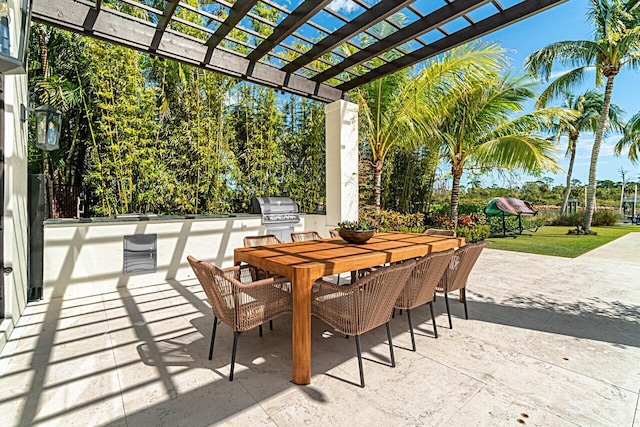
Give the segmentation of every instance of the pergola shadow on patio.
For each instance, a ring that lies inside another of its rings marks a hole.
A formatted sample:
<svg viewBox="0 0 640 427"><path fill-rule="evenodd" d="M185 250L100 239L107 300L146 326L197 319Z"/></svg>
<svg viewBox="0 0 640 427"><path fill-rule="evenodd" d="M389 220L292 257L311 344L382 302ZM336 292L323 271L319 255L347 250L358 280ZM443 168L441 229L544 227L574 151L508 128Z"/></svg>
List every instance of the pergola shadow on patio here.
<svg viewBox="0 0 640 427"><path fill-rule="evenodd" d="M485 250L471 276L468 291L470 320L464 321L462 305L453 302L454 330L447 329L443 298L435 303L440 338L434 340L427 308L415 311L417 352L411 352L406 316L398 316L392 321L397 368L389 368L384 327L362 337L368 387L360 390L354 344L316 319L313 324L311 386L296 386L291 383L291 332L289 317L279 317L261 339L256 330L240 336L235 381L228 381L232 334L225 326L220 327L213 361L207 360L212 314L201 288L195 279L133 286L97 296L73 299L55 298L30 305L1 357L0 410L5 425L75 424L110 425L207 425L225 422L242 425L349 425L358 424L447 425L513 425L519 419L530 425L594 425L631 426L640 421L637 414L640 378L640 289L635 285L640 274L640 262L630 249L640 246L640 233L632 233L579 258L569 259Z"/></svg>

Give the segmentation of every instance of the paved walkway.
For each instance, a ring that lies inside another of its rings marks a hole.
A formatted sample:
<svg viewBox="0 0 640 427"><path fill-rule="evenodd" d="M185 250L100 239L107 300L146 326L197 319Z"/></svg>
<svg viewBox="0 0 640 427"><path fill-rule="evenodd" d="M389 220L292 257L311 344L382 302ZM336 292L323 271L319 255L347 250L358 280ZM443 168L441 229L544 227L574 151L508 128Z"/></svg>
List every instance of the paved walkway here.
<svg viewBox="0 0 640 427"><path fill-rule="evenodd" d="M0 417L3 425L46 425L201 426L214 424L287 426L300 425L345 426L364 425L537 426L592 425L640 427L640 233L632 233L574 260L486 249L471 276L468 287L470 320L464 320L462 304L453 303L454 330L447 329L442 297L435 304L440 337L434 340L427 308L416 311L418 352L411 352L405 316L397 316L392 323L397 367L390 369L384 327L363 336L366 389L357 388L358 372L354 341L335 335L320 321L313 321L313 384L303 387L291 384L289 318L276 319L274 331L266 331L262 339L254 331L240 337L235 381L227 381L232 335L227 327L220 328L213 362L206 360L212 316L203 292L195 281L151 284L90 298L45 301L30 306L0 358Z"/></svg>

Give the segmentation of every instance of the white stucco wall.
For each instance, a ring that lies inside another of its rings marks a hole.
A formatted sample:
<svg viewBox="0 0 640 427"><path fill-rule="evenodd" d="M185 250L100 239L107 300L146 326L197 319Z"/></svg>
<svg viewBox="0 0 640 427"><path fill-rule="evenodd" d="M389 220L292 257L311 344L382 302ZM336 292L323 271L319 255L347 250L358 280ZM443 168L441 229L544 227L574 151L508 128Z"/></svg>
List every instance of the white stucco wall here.
<svg viewBox="0 0 640 427"><path fill-rule="evenodd" d="M2 348L26 306L27 286L27 255L28 233L27 194L27 127L20 119L20 104L27 104L27 93L26 76L6 76L4 87L5 113L4 120L5 144L4 159L5 163L4 180L4 225L3 242L4 266L12 267L13 273L4 276L4 319L0 319L0 348Z"/></svg>
<svg viewBox="0 0 640 427"><path fill-rule="evenodd" d="M241 216L233 218L219 218L88 223L61 223L44 225L44 266L43 287L44 299L59 297L72 298L106 293L131 285L158 284L170 279L185 279L195 277L186 259L187 255L211 262L218 266L224 267L233 266L233 249L243 246L243 237L251 235L265 234L259 216ZM157 272L148 274L123 275L123 236L134 234L157 234ZM326 217L322 215L303 215L301 223L296 226L296 230L312 229L327 237Z"/></svg>
<svg viewBox="0 0 640 427"><path fill-rule="evenodd" d="M354 221L358 219L359 198L358 173L358 105L347 101L339 100L325 106L326 122L325 132L326 142L326 202L327 224L335 227L339 222L347 220Z"/></svg>

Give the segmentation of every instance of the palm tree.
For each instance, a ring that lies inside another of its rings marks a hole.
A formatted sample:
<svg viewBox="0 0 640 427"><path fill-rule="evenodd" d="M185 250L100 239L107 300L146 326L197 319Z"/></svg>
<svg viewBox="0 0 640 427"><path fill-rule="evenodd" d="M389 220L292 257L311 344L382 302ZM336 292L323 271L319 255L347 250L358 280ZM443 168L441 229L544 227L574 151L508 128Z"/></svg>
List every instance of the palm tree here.
<svg viewBox="0 0 640 427"><path fill-rule="evenodd" d="M614 149L615 154L619 155L625 147L629 147L628 156L634 165L640 162L640 112L637 112L630 120L623 129L623 135L616 145Z"/></svg>
<svg viewBox="0 0 640 427"><path fill-rule="evenodd" d="M527 171L556 170L560 169L554 158L557 150L552 139L545 138L536 134L551 125L554 120L571 120L576 114L566 109L554 107L542 109L514 118L514 114L523 110L525 103L535 97L529 76L501 76L497 71L476 80L471 90L466 91L460 95L439 129L443 157L451 164L451 172L453 179L451 198L451 220L457 225L460 180L465 168L471 165L488 168L521 169Z"/></svg>
<svg viewBox="0 0 640 427"><path fill-rule="evenodd" d="M597 132L600 114L604 100L604 95L594 90L589 90L584 93L576 96L564 90L562 106L576 111L581 114L573 120L558 124L556 128L557 140L565 133L568 137L568 142L566 155L570 156L569 166L567 171L566 186L560 213L562 215L566 214L567 207L571 189L572 175L576 154L577 143L581 132L590 132L594 134ZM620 107L615 104L611 104L609 112L609 130L621 130L623 126L620 117L622 111Z"/></svg>
<svg viewBox="0 0 640 427"><path fill-rule="evenodd" d="M595 67L596 71L596 84L600 85L606 79L604 97L592 151L589 173L589 182L586 212L583 225L584 231L588 233L591 225L595 205L596 173L597 162L609 112L615 77L623 67L637 68L640 64L640 0L592 0L588 15L595 25L594 40L561 41L551 44L532 54L527 58L526 63L529 69L543 78L549 79L553 64L557 61L565 67L577 67L553 81L542 96L550 99L559 95L565 90L575 86L583 81L588 70Z"/></svg>
<svg viewBox="0 0 640 427"><path fill-rule="evenodd" d="M439 60L431 61L416 77L411 77L406 70L379 79L355 90L353 94L354 101L360 105L360 116L362 137L370 147L373 165L373 180L374 206L379 210L381 203L381 179L386 157L394 147L401 146L417 145L431 139L434 130L443 119L451 92L468 86L465 78L483 75L500 66L505 62L503 49L494 44L473 43L455 49L446 54Z"/></svg>

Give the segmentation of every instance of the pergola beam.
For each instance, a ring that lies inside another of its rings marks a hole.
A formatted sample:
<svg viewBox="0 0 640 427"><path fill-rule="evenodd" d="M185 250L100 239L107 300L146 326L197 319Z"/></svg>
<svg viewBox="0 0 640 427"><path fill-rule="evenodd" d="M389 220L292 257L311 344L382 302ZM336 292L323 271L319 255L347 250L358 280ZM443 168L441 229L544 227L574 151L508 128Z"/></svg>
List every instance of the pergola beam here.
<svg viewBox="0 0 640 427"><path fill-rule="evenodd" d="M173 32L166 32L160 41L156 51L152 52L151 47L156 28L152 23L140 19L136 19L118 11L106 8L101 10L91 31L84 30L83 24L94 6L77 1L59 0L33 0L32 17L34 21L82 34L144 52L151 52L160 57L171 59L270 87L324 102L331 102L341 99L348 99L348 95L333 87L311 81L305 78L287 73L266 64L254 63L243 57L215 48L210 59L206 64L204 61L208 48L204 42L199 42L195 39L181 36Z"/></svg>
<svg viewBox="0 0 640 427"><path fill-rule="evenodd" d="M415 0L406 0L402 1L392 0L383 0L364 12L329 35L313 46L310 50L282 68L284 72L293 72L301 68L321 56L329 52L338 46L346 42L354 36L364 31L397 12Z"/></svg>
<svg viewBox="0 0 640 427"><path fill-rule="evenodd" d="M314 81L321 82L325 81L343 72L352 67L359 65L418 37L465 14L474 9L490 2L492 0L456 0L416 21L404 28L353 54L341 62L312 78Z"/></svg>
<svg viewBox="0 0 640 427"><path fill-rule="evenodd" d="M420 62L489 33L526 18L529 16L552 7L567 0L525 0L520 3L454 33L433 43L372 70L365 74L340 85L336 88L346 91Z"/></svg>
<svg viewBox="0 0 640 427"><path fill-rule="evenodd" d="M246 57L251 61L258 61L272 49L306 22L328 4L333 0L305 0L281 22L267 38L253 51Z"/></svg>

